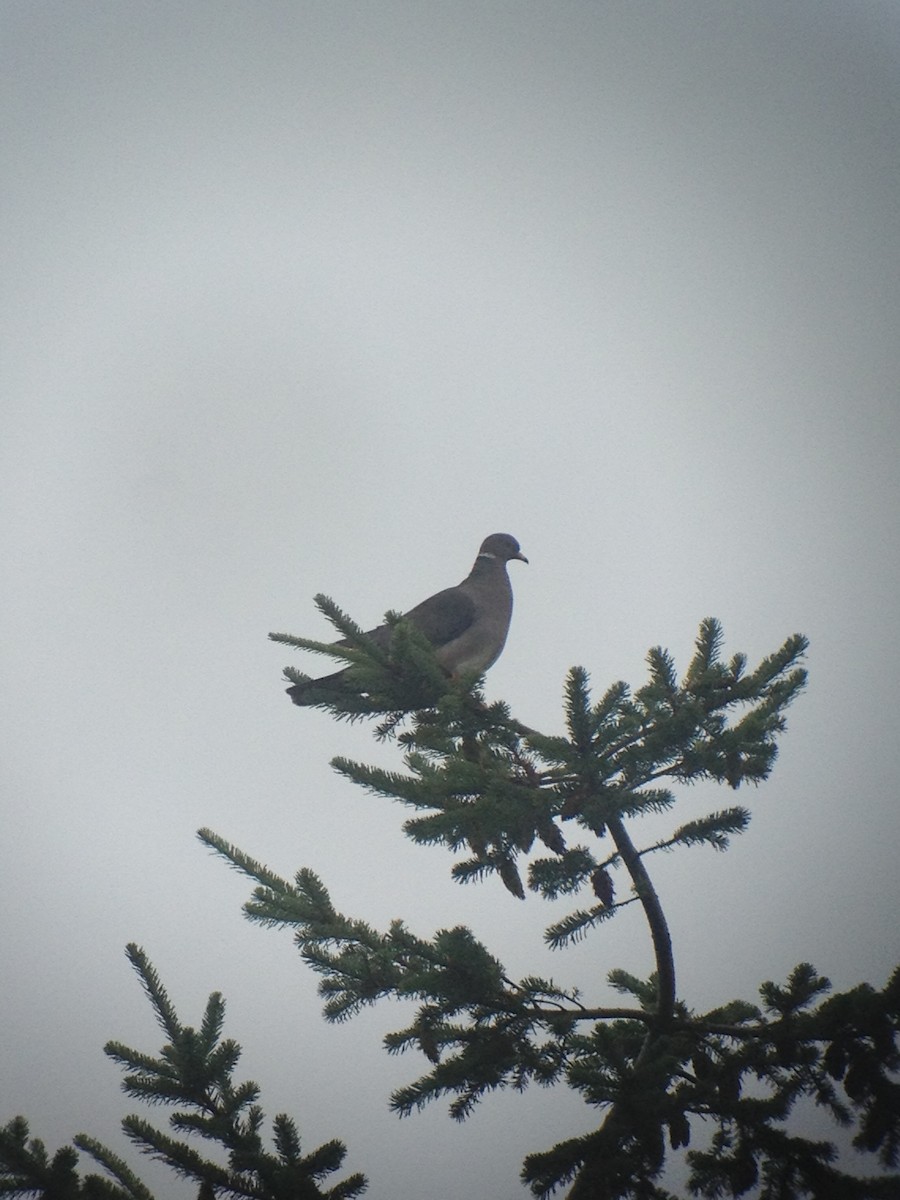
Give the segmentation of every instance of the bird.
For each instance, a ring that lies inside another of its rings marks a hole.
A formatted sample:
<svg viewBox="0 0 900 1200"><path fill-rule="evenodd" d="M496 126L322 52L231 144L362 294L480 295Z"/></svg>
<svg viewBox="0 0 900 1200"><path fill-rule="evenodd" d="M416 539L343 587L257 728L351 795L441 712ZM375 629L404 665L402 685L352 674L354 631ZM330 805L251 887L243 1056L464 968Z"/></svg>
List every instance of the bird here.
<svg viewBox="0 0 900 1200"><path fill-rule="evenodd" d="M505 645L511 618L513 598L506 565L510 560L528 561L515 538L506 533L495 533L484 539L469 575L458 585L438 592L404 614L405 619L426 637L434 648L437 661L451 677L466 674L480 675L496 662ZM301 706L320 704L325 690L341 686L350 667L327 676L295 684L286 690L294 704ZM384 624L365 634L384 649L389 647L392 633L391 626ZM347 645L345 640L335 645Z"/></svg>

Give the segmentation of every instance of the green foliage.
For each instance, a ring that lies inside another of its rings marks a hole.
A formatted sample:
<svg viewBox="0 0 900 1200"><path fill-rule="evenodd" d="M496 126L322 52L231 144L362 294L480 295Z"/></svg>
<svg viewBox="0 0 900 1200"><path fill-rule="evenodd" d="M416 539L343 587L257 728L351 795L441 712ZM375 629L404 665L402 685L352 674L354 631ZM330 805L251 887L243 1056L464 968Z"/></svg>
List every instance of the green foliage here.
<svg viewBox="0 0 900 1200"><path fill-rule="evenodd" d="M409 707L428 707L437 701L445 688L446 676L435 660L431 647L422 633L395 612L388 612L385 619L389 637L369 636L326 595L315 596L315 604L343 637L338 643L326 643L282 633L270 633L270 639L280 644L329 656L349 672L341 677L317 681L291 667L285 668L285 678L295 684L315 684L315 690L307 689L307 705L329 709L337 719L355 720L380 714L386 717L379 735L388 736Z"/></svg>
<svg viewBox="0 0 900 1200"><path fill-rule="evenodd" d="M388 771L341 758L334 760L335 769L371 792L398 800L418 812L404 827L414 841L469 852L455 865L453 875L463 883L496 874L514 895L525 897L518 859L540 843L553 857L532 864L526 885L549 898L593 885L594 874L607 866L582 847L569 855L564 824L570 821L594 837L605 834L609 817L664 811L675 801L670 789L656 784L716 780L737 789L742 782L758 782L768 776L777 755L776 737L784 727L784 711L804 685L806 673L799 663L807 643L796 635L749 675L741 654L725 665L718 657L722 631L712 619L702 624L694 658L680 684L670 655L658 647L649 653L650 680L633 695L625 683L614 684L597 704L592 704L586 671L573 667L565 686L565 711L568 737L548 737L514 722L504 704L485 705L480 693L448 681L431 708L411 712L411 726L400 736L407 772ZM730 837L745 830L750 816L744 808L731 808L682 825L670 838L645 850L704 843L724 850ZM347 711L343 697L331 707L340 716ZM557 923L550 940L556 941L567 923ZM605 919L605 905L591 909L597 919ZM386 690L373 688L368 703Z"/></svg>
<svg viewBox="0 0 900 1200"><path fill-rule="evenodd" d="M133 944L126 950L168 1041L156 1057L115 1042L108 1043L104 1052L127 1070L123 1088L127 1094L150 1104L178 1105L168 1122L174 1133L194 1134L224 1151L225 1164L202 1155L190 1143L165 1132L138 1115L127 1116L122 1123L125 1133L143 1152L169 1165L176 1174L199 1185L199 1200L209 1200L218 1195L266 1200L349 1200L366 1190L365 1177L355 1173L327 1190L319 1186L326 1177L341 1168L346 1152L342 1142L331 1141L303 1156L296 1124L287 1114L277 1114L272 1123L273 1150L267 1150L261 1132L265 1116L258 1103L259 1087L251 1081L235 1084L232 1077L240 1056L240 1047L231 1039L223 1039L224 1003L218 992L210 996L199 1030L182 1024L157 974L143 951ZM40 1140L28 1140L28 1124L19 1116L0 1132L0 1195L36 1196L46 1200L153 1200L153 1196L120 1158L94 1139L80 1134L73 1142L107 1171L111 1179L96 1175L78 1176L78 1155L74 1147L62 1147L50 1161Z"/></svg>
<svg viewBox="0 0 900 1200"><path fill-rule="evenodd" d="M16 1117L0 1130L0 1195L41 1197L45 1200L153 1200L152 1195L122 1160L83 1134L75 1139L75 1145L87 1152L107 1170L109 1178L94 1174L82 1177L77 1170L79 1157L75 1147L62 1147L50 1158L41 1140L30 1138L28 1124L24 1118Z"/></svg>
<svg viewBox="0 0 900 1200"><path fill-rule="evenodd" d="M897 984L828 997L829 983L801 964L784 985L763 984L762 1007L737 1000L704 1016L677 1000L672 940L645 861L657 851L702 846L721 851L749 825L749 809L731 805L673 825L670 834L637 847L627 826L647 813L666 814L676 802L675 787L704 780L736 787L765 780L773 766L787 708L805 685L805 639L797 634L751 671L743 654L722 659L722 628L712 619L702 622L692 659L680 680L671 654L659 647L648 653L648 681L635 692L619 681L594 701L585 669L571 669L564 690L565 735L545 735L516 722L504 704L487 705L471 681L435 680L433 662L404 698L392 687L401 674L408 681L422 664L395 638L379 679L374 662L357 699L386 720L377 733L393 735L404 752L404 770L387 770L339 757L334 769L378 797L394 799L413 811L404 831L419 844L443 844L456 858L450 874L462 884L496 878L517 898L531 891L549 901L588 896L548 926L544 939L557 949L586 936L631 904L643 907L658 967L648 981L612 970L608 983L631 1001L624 1008L587 1006L576 991L533 976L516 981L470 931L458 928L421 939L398 920L384 933L336 911L322 882L304 870L291 882L276 879L208 830L201 838L258 884L245 910L252 920L291 927L305 962L320 975L326 1018L342 1019L385 996L415 1001L411 1022L384 1039L389 1052L420 1050L429 1067L390 1100L404 1116L445 1095L455 1118L465 1118L483 1096L499 1088L566 1083L598 1111L598 1128L526 1158L522 1176L539 1198L570 1184L569 1197L669 1198L659 1181L670 1152L686 1152L692 1193L712 1199L757 1191L762 1198L884 1196L900 1185L900 1175L851 1176L838 1169L834 1146L791 1136L783 1126L799 1102L813 1102L843 1124L857 1122L856 1146L878 1154L884 1167L896 1166L900 1130ZM322 705L343 717L350 702L342 696ZM705 1130L707 1145L691 1146L699 1130Z"/></svg>
<svg viewBox="0 0 900 1200"><path fill-rule="evenodd" d="M396 740L404 768L392 771L339 757L332 765L350 781L409 810L404 832L418 844L443 845L454 856L450 876L463 884L496 882L521 901L530 893L558 906L544 939L555 950L595 934L630 905L643 911L657 967L647 980L615 968L606 977L622 1004L588 1004L577 989L532 974L515 980L497 956L462 925L421 937L399 919L382 931L338 909L323 881L305 867L287 881L207 829L200 839L255 885L244 912L255 923L292 930L304 963L318 974L325 1019L342 1022L384 998L403 999L406 1024L384 1037L389 1053L421 1053L424 1071L390 1097L390 1107L403 1117L445 1098L452 1118L466 1119L484 1097L499 1089L568 1086L596 1113L596 1128L526 1157L521 1176L537 1198L565 1188L569 1200L676 1200L660 1181L672 1154L685 1160L690 1194L711 1200L752 1195L755 1200L883 1200L900 1192L900 968L881 992L865 984L837 996L810 964L800 964L783 983L764 982L759 1004L737 999L703 1014L678 997L672 938L647 866L657 852L709 847L720 852L749 827L749 808L730 805L668 825L668 832L635 840L646 815L668 818L684 783L759 784L772 771L787 708L803 688L805 639L797 634L751 670L744 655L722 659L722 630L714 619L702 622L691 661L680 679L672 655L658 647L648 653L648 681L635 691L618 681L595 701L585 669L573 667L564 686L564 733L543 734L516 721L504 703L487 704L475 680L447 679L421 635L392 613L384 636L369 637L324 596L316 601L345 640L337 646L272 634L280 642L330 655L349 671L319 685L312 701L339 718L377 717L376 737ZM128 950L168 1042L156 1058L111 1042L106 1051L126 1068L125 1090L144 1102L177 1106L166 1132L132 1116L123 1125L139 1147L199 1184L201 1200L220 1195L269 1199L356 1195L365 1185L359 1175L322 1192L319 1181L340 1166L345 1150L335 1141L303 1157L295 1124L282 1114L272 1122L272 1150L264 1147L257 1085L231 1082L240 1049L222 1035L223 1005L213 994L198 1030L182 1026L150 963L134 946ZM62 1150L51 1161L20 1120L0 1132L0 1194L148 1199L146 1190L109 1151L84 1137L76 1141L110 1176L77 1176L75 1150ZM799 1137L788 1125L799 1106L814 1106L850 1132L855 1148L878 1159L878 1173L849 1174L832 1142ZM220 1145L227 1162L207 1160L180 1134L194 1134Z"/></svg>

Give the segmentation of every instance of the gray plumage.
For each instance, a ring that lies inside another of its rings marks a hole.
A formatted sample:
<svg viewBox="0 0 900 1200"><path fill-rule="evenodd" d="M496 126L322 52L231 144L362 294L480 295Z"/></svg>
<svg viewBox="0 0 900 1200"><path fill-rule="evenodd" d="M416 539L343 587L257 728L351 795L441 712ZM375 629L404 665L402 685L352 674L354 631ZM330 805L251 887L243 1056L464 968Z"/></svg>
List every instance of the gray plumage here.
<svg viewBox="0 0 900 1200"><path fill-rule="evenodd" d="M503 533L491 535L484 540L470 574L458 585L435 594L404 614L406 619L425 636L435 649L438 661L451 676L467 673L482 674L496 661L503 649L509 629L513 599L506 563L514 559L528 563L515 538ZM302 706L319 702L322 697L322 686L341 685L346 669L332 675L291 686L287 691L294 703ZM367 633L379 646L388 648L392 631L386 624Z"/></svg>

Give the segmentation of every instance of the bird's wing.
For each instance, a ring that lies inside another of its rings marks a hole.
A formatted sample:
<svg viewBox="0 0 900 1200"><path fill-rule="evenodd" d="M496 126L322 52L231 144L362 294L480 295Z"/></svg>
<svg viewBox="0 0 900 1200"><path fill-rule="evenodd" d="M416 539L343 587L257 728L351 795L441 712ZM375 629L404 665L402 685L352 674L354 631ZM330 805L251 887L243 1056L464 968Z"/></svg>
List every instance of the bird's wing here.
<svg viewBox="0 0 900 1200"><path fill-rule="evenodd" d="M422 602L406 614L407 618L437 649L455 640L471 627L476 618L476 606L473 598L458 586L439 592Z"/></svg>
<svg viewBox="0 0 900 1200"><path fill-rule="evenodd" d="M476 606L472 598L459 586L436 593L403 615L428 639L432 645L438 648L454 640L470 628L476 617ZM366 632L366 636L385 649L389 647L392 634L391 626L384 624ZM352 644L343 639L335 645L346 646Z"/></svg>

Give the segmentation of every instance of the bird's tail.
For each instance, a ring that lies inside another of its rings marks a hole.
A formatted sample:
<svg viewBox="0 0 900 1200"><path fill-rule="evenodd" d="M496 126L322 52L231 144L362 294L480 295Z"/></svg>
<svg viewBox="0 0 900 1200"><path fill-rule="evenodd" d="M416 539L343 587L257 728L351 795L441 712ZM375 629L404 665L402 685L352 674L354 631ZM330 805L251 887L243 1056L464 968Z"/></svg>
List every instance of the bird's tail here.
<svg viewBox="0 0 900 1200"><path fill-rule="evenodd" d="M344 676L346 672L342 670L326 677L306 680L301 683L295 683L286 690L293 703L299 706L313 706L324 702L334 697L335 693L341 691L346 683Z"/></svg>

